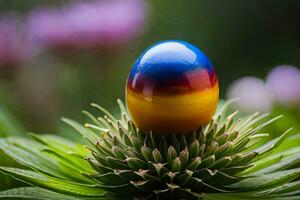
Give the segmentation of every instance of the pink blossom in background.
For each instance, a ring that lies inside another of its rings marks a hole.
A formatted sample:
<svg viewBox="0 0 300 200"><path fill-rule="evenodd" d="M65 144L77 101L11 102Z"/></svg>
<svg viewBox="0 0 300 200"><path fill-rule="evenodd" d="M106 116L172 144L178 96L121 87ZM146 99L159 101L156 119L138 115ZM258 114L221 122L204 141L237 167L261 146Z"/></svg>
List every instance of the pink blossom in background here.
<svg viewBox="0 0 300 200"><path fill-rule="evenodd" d="M29 19L29 29L37 42L49 48L67 48L83 50L97 48L113 48L127 42L127 41L135 38L143 29L145 20L147 13L147 6L145 0L99 0L95 1L83 1L71 4L61 8L38 9L32 13Z"/></svg>
<svg viewBox="0 0 300 200"><path fill-rule="evenodd" d="M272 95L265 85L264 81L258 78L254 77L245 77L235 81L232 83L227 91L227 96L229 99L234 98L239 98L239 99L235 104L234 106L238 109L244 112L248 113L252 113L258 111L262 113L269 112L272 110L273 97Z"/></svg>
<svg viewBox="0 0 300 200"><path fill-rule="evenodd" d="M10 16L0 17L0 68L5 68L10 69L19 66L30 59L32 55L33 49L29 44L30 44L26 34L18 22L17 18Z"/></svg>
<svg viewBox="0 0 300 200"><path fill-rule="evenodd" d="M293 106L296 104L300 105L300 70L295 67L288 65L282 65L273 69L268 75L266 79L266 84L269 89L274 95L277 101L281 104L285 106Z"/></svg>

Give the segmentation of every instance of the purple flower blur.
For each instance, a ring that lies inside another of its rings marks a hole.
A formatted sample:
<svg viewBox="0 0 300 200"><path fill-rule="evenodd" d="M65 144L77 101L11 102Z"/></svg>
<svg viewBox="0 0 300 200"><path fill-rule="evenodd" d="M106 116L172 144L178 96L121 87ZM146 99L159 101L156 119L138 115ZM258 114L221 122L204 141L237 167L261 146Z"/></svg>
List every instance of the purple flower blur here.
<svg viewBox="0 0 300 200"><path fill-rule="evenodd" d="M28 40L25 33L22 28L18 25L17 19L12 16L5 16L7 17L2 17L0 20L0 68L5 68L9 69L14 68L21 65L24 62L29 60L29 59L32 55L32 48L30 48Z"/></svg>
<svg viewBox="0 0 300 200"><path fill-rule="evenodd" d="M60 9L40 9L33 12L29 20L29 28L36 39L36 41L49 48L65 49L66 48L83 50L88 49L109 48L113 48L122 44L133 38L143 29L144 21L147 11L147 6L145 0L96 0L98 1L93 1L71 4Z"/></svg>
<svg viewBox="0 0 300 200"><path fill-rule="evenodd" d="M238 109L244 112L248 113L252 113L258 111L263 113L271 111L272 107L273 100L272 95L265 85L264 81L255 77L244 77L233 82L229 88L227 92L227 96L229 99L234 98L239 98L239 99L235 104L234 106Z"/></svg>
<svg viewBox="0 0 300 200"><path fill-rule="evenodd" d="M295 106L296 104L300 105L300 70L292 66L288 65L282 65L273 69L268 75L266 81L267 86L269 89L274 95L277 101L281 104L285 106Z"/></svg>

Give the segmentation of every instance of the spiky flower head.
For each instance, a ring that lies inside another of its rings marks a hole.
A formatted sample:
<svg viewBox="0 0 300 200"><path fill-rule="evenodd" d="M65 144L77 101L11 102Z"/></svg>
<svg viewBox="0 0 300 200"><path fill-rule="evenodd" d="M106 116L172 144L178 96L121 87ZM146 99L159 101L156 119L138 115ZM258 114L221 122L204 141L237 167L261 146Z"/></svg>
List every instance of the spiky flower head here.
<svg viewBox="0 0 300 200"><path fill-rule="evenodd" d="M48 135L33 135L34 140L20 138L10 138L1 140L0 146L6 153L26 167L22 169L1 167L2 171L35 186L9 190L0 193L0 197L7 198L17 197L33 199L173 199L204 199L208 200L225 199L299 199L300 172L299 145L299 134L288 138L289 131L283 133L280 137L268 142L260 142L268 135L261 132L264 127L280 117L267 120L267 115L261 115L255 114L236 119L237 112L227 115L225 111L226 105L213 118L209 124L188 135L155 136L151 134L145 134L138 129L131 120L123 104L119 101L121 112L121 117L117 118L101 107L95 104L91 104L105 113L104 117L95 117L88 112L84 112L90 119L91 123L87 123L83 126L72 120L63 119L77 130L90 142L85 148L83 144L78 144L56 136Z"/></svg>

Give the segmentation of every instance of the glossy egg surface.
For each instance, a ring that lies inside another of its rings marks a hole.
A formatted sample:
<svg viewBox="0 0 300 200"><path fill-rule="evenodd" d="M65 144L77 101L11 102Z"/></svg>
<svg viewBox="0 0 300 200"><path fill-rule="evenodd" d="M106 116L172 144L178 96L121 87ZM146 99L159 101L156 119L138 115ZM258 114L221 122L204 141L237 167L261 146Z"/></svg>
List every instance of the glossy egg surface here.
<svg viewBox="0 0 300 200"><path fill-rule="evenodd" d="M214 114L217 107L219 96L219 86L215 71L209 59L196 47L188 43L181 41L165 41L156 44L147 49L136 61L131 71L127 81L126 90L126 98L127 106L133 120L139 129L145 132L151 131L155 134L184 134L195 130L209 122Z"/></svg>

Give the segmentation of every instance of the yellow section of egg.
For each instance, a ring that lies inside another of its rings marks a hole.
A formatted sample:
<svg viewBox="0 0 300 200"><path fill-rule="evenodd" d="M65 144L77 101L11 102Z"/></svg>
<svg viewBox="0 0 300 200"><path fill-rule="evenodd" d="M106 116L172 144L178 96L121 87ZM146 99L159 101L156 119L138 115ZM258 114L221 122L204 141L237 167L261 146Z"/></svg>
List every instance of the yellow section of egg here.
<svg viewBox="0 0 300 200"><path fill-rule="evenodd" d="M130 91L127 87L126 94L126 98L127 106L133 120L139 129L147 133L151 131L155 134L164 135L175 133L176 134L182 134L191 132L208 123L214 114L218 104L219 94L219 87L216 83L214 87L199 92L195 92L187 94L167 96L156 96L154 95L148 96Z"/></svg>

